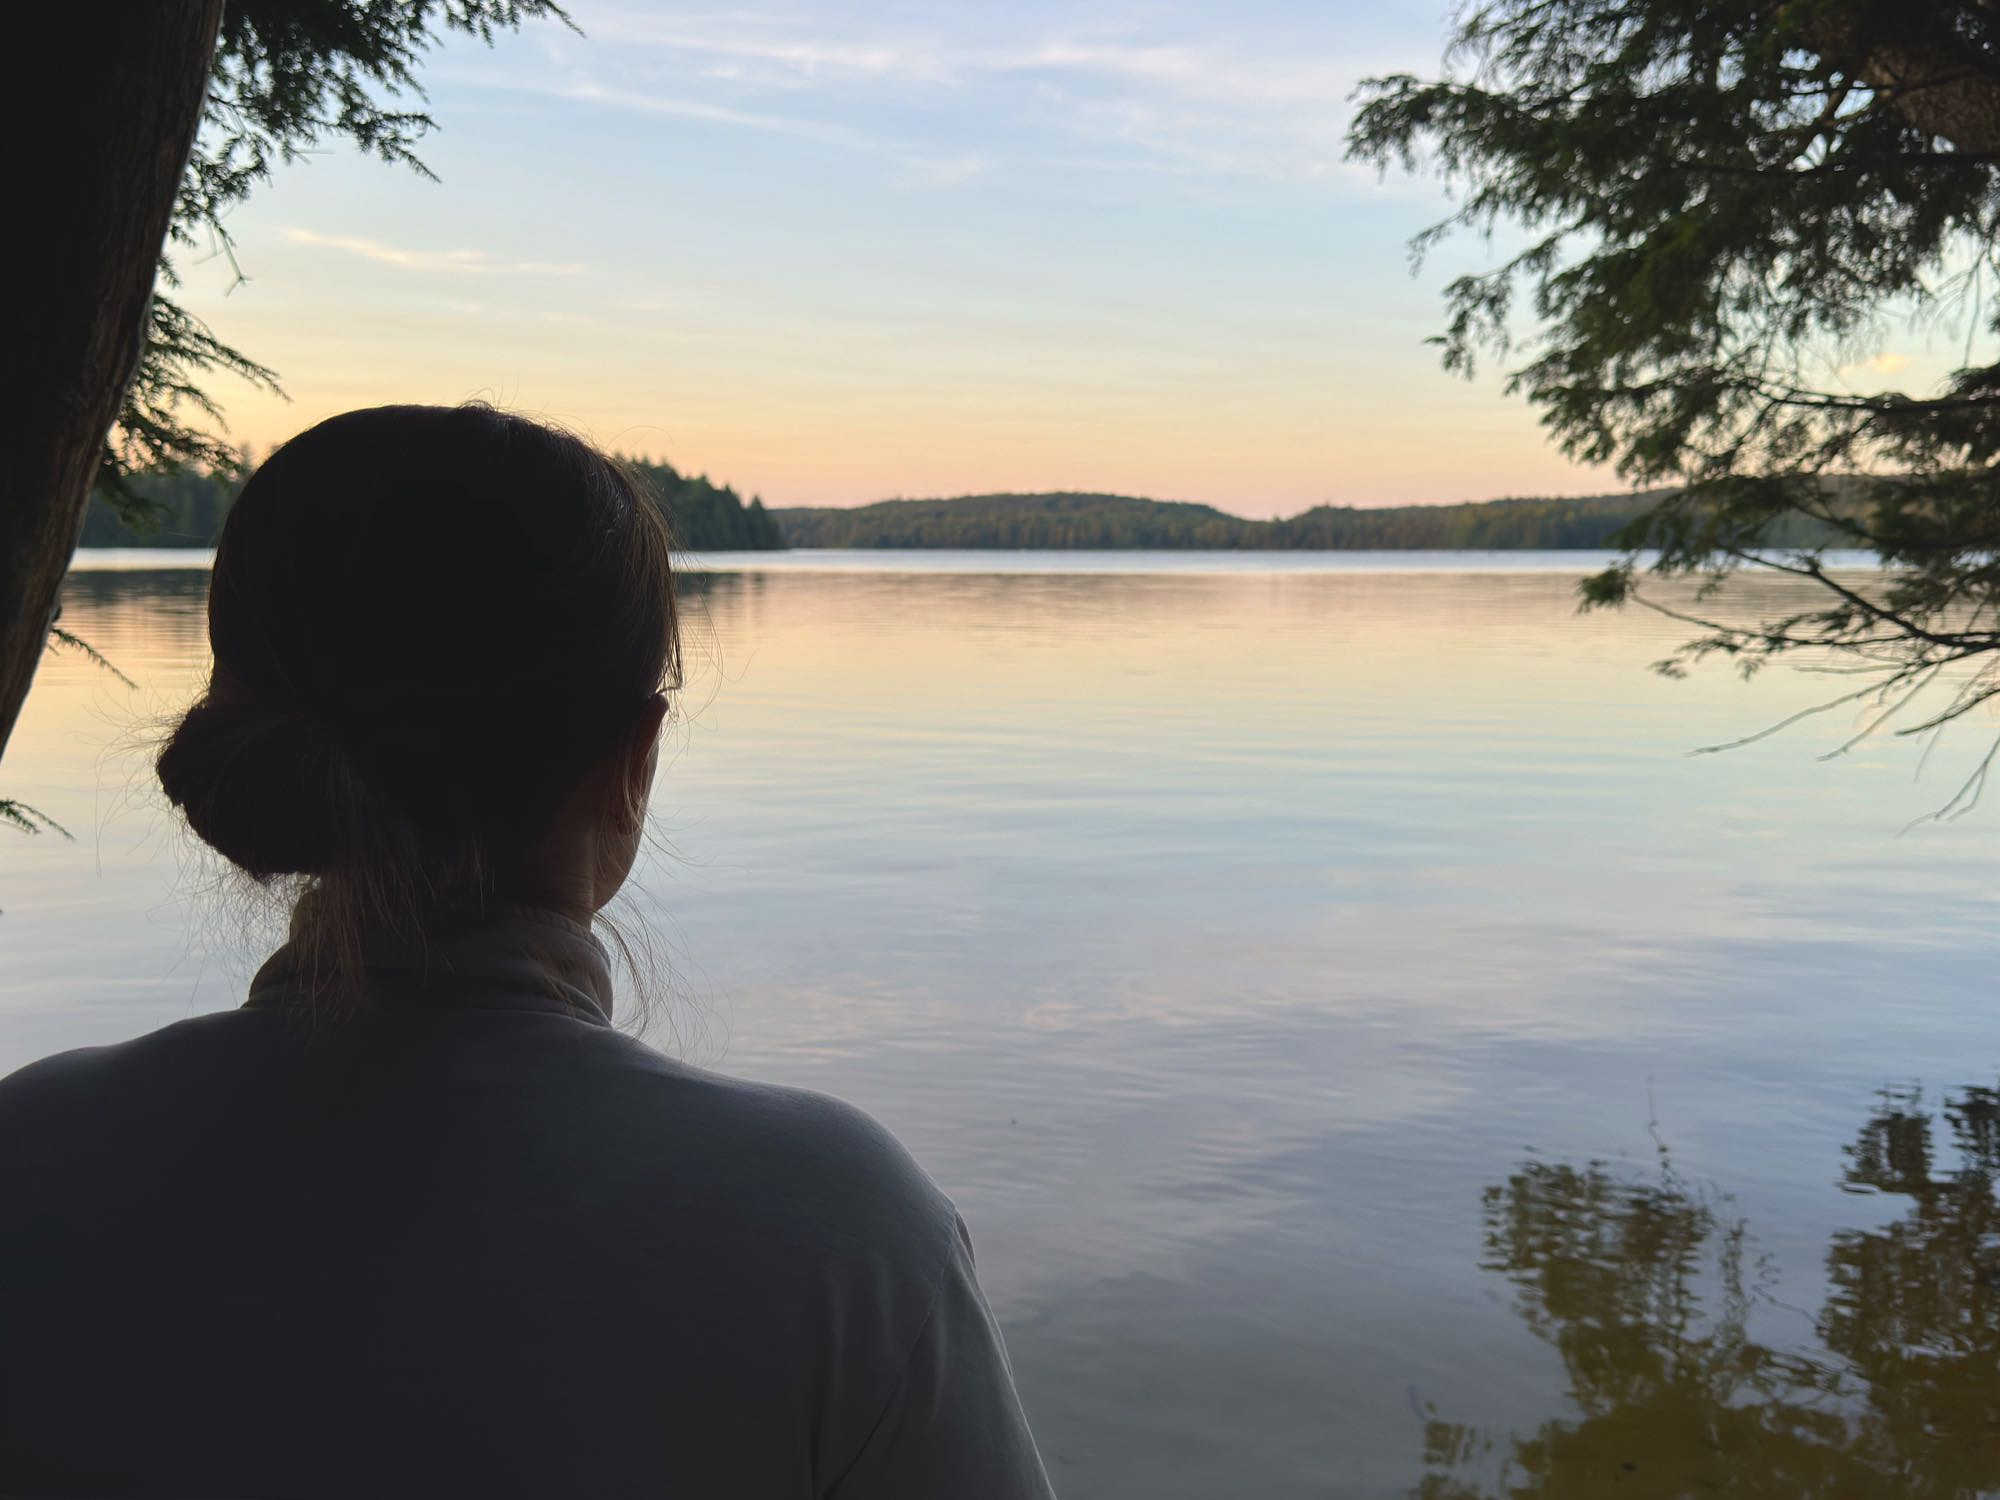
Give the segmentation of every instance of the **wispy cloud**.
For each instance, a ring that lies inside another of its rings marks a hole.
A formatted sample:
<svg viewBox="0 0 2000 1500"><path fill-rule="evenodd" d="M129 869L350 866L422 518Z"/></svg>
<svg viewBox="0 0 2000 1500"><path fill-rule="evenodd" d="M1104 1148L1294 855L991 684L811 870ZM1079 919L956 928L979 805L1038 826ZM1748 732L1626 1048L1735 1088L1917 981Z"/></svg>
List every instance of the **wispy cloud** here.
<svg viewBox="0 0 2000 1500"><path fill-rule="evenodd" d="M706 28L647 15L626 15L592 23L593 34L616 41L729 60L711 65L711 75L733 80L773 80L743 65L758 64L807 78L865 77L956 84L983 76L1053 72L1142 80L1203 97L1231 99L1260 106L1289 102L1340 103L1358 75L1348 58L1233 54L1217 43L1162 43L1055 36L1009 43L980 45L938 37L895 36L842 39L798 35L800 24L775 17L722 17Z"/></svg>
<svg viewBox="0 0 2000 1500"><path fill-rule="evenodd" d="M330 235L294 226L285 230L285 238L294 243L335 250L402 269L455 274L514 274L556 276L576 275L587 269L582 263L570 262L511 261L495 259L488 251L473 249L427 250L406 249L361 236Z"/></svg>
<svg viewBox="0 0 2000 1500"><path fill-rule="evenodd" d="M934 44L906 39L873 38L849 41L795 35L795 26L778 17L717 16L704 26L698 18L666 18L651 13L627 14L592 21L592 35L625 44L664 49L725 60L712 68L711 76L780 84L788 77L892 77L946 81L964 72L963 59Z"/></svg>
<svg viewBox="0 0 2000 1500"><path fill-rule="evenodd" d="M1361 74L1347 58L1232 55L1216 45L1091 43L1057 40L1010 58L993 59L994 66L1005 71L1067 73L1133 80L1160 86L1178 96L1233 104L1263 114L1278 112L1297 118L1302 109L1309 114L1345 114L1344 101Z"/></svg>
<svg viewBox="0 0 2000 1500"><path fill-rule="evenodd" d="M591 23L593 35L622 44L632 65L650 66L684 90L722 99L703 118L805 134L796 121L779 124L752 111L734 111L735 100L817 91L836 116L843 108L878 111L900 91L904 104L933 109L975 136L982 160L1030 153L1039 166L1057 165L1045 142L1051 132L1157 164L1198 172L1303 179L1348 173L1343 158L1350 95L1360 77L1413 62L1391 47L1372 66L1350 46L1337 51L1236 23L1221 33L1198 11L1188 12L1181 37L1170 39L1081 26L1058 11L1053 27L1029 10L994 34L969 25L917 32L896 21L829 35L822 17L768 12L665 16L650 10L617 12ZM881 154L905 156L873 137L867 144ZM836 127L817 127L822 138L833 139Z"/></svg>
<svg viewBox="0 0 2000 1500"><path fill-rule="evenodd" d="M1863 374L1887 377L1896 375L1906 369L1912 362L1910 357L1901 353L1883 352L1861 361L1844 364L1839 367L1839 372L1844 378Z"/></svg>
<svg viewBox="0 0 2000 1500"><path fill-rule="evenodd" d="M662 115L730 125L815 140L849 148L872 148L874 143L837 124L716 104L643 89L609 86L586 78L549 90L558 97Z"/></svg>
<svg viewBox="0 0 2000 1500"><path fill-rule="evenodd" d="M991 163L979 153L932 153L884 140L844 125L810 118L742 109L639 88L609 86L587 79L544 90L559 97L641 112L734 126L804 139L884 159L937 186L953 186L981 175Z"/></svg>

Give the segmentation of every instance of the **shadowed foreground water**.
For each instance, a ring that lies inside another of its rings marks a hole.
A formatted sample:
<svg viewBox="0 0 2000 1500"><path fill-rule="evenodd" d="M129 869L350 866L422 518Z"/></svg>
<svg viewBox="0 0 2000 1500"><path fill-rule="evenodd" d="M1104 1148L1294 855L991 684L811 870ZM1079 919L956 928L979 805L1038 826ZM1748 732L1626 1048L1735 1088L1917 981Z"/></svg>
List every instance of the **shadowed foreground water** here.
<svg viewBox="0 0 2000 1500"><path fill-rule="evenodd" d="M1237 557L1202 573L992 573L960 554L926 571L730 571L690 577L690 680L656 795L660 837L625 920L656 935L669 972L652 1034L700 1062L843 1093L894 1127L965 1210L1051 1470L1065 1496L2000 1495L2000 1210L1996 1210L1996 809L1899 833L1950 797L1997 727L1988 719L1944 739L1918 779L1915 747L1881 743L1820 763L1856 721L1844 713L1723 756L1688 757L1850 685L1786 673L1666 682L1646 672L1680 628L1647 615L1575 617L1564 570L1391 572L1363 559L1314 572ZM50 660L0 778L79 837L0 841L0 1068L234 1002L269 933L190 851L145 778L141 723L183 702L202 668L202 572L74 574L63 619L141 684L130 691L74 655ZM1750 604L1800 597L1765 583Z"/></svg>

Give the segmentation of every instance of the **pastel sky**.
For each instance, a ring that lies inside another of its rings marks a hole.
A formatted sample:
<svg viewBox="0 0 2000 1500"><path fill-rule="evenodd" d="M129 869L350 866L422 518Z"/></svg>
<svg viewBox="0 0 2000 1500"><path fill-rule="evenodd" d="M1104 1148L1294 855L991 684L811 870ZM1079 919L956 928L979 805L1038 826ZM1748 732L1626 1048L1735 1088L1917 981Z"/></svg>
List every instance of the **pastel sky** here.
<svg viewBox="0 0 2000 1500"><path fill-rule="evenodd" d="M1440 0L1011 0L1006 4L777 1L745 10L629 0L576 0L580 36L544 21L489 48L454 38L422 71L439 128L422 148L438 183L337 148L285 169L230 220L243 285L221 259L185 260L186 300L225 338L281 372L290 401L225 387L232 436L261 449L334 410L386 401L486 399L558 420L617 450L668 459L787 505L1011 489L1093 489L1207 501L1247 515L1287 514L1323 501L1360 505L1615 489L1613 477L1568 465L1492 373L1470 384L1442 372L1424 339L1441 324L1439 287L1482 253L1476 241L1449 248L1412 277L1405 241L1445 208L1436 184L1378 178L1341 160L1351 90L1364 75L1437 66L1446 24Z"/></svg>

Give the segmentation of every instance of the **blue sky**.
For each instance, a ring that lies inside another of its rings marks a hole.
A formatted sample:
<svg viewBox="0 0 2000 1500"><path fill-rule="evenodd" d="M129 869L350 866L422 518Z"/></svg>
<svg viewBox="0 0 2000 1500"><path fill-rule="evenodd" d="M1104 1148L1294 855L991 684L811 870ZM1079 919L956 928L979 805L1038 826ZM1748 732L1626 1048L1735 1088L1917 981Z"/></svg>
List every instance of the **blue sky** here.
<svg viewBox="0 0 2000 1500"><path fill-rule="evenodd" d="M581 36L541 22L489 49L457 38L432 54L423 74L439 129L424 146L436 183L335 148L282 172L231 220L244 285L216 258L186 264L188 301L225 337L281 371L291 402L225 389L233 434L260 448L334 410L388 400L490 399L566 422L612 448L663 457L789 504L1006 489L1085 488L1204 500L1247 514L1289 513L1323 500L1359 504L1605 490L1613 478L1566 464L1492 374L1470 384L1443 374L1423 340L1440 326L1439 286L1482 253L1475 241L1451 247L1413 278L1404 242L1445 208L1435 183L1388 180L1341 161L1352 87L1371 72L1436 68L1446 17L1435 3L783 4L742 9L579 0Z"/></svg>

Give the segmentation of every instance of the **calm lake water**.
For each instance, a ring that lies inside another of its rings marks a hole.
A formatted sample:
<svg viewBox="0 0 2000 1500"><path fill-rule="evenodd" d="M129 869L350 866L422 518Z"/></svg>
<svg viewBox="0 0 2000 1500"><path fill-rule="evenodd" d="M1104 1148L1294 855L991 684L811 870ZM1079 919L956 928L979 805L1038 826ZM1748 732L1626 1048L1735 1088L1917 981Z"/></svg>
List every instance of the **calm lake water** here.
<svg viewBox="0 0 2000 1500"><path fill-rule="evenodd" d="M1645 670L1683 631L1653 615L1575 616L1576 556L1142 559L938 554L717 559L689 580L690 678L655 795L659 837L624 919L653 933L664 972L652 1036L700 1063L841 1093L891 1125L961 1205L1058 1490L1080 1497L2000 1495L2000 852L1998 803L1951 824L1905 827L1949 800L2000 725L1963 725L1919 767L1915 745L1882 741L1822 762L1857 722L1846 710L1726 755L1692 756L1850 685L1774 669L1747 686L1720 670L1672 683ZM0 840L0 1068L236 1002L273 929L194 852L149 783L148 727L186 699L204 668L203 573L128 555L70 579L63 620L138 682L131 690L75 655L47 662L0 778L77 837ZM1756 611L1808 596L1770 580L1735 596Z"/></svg>

